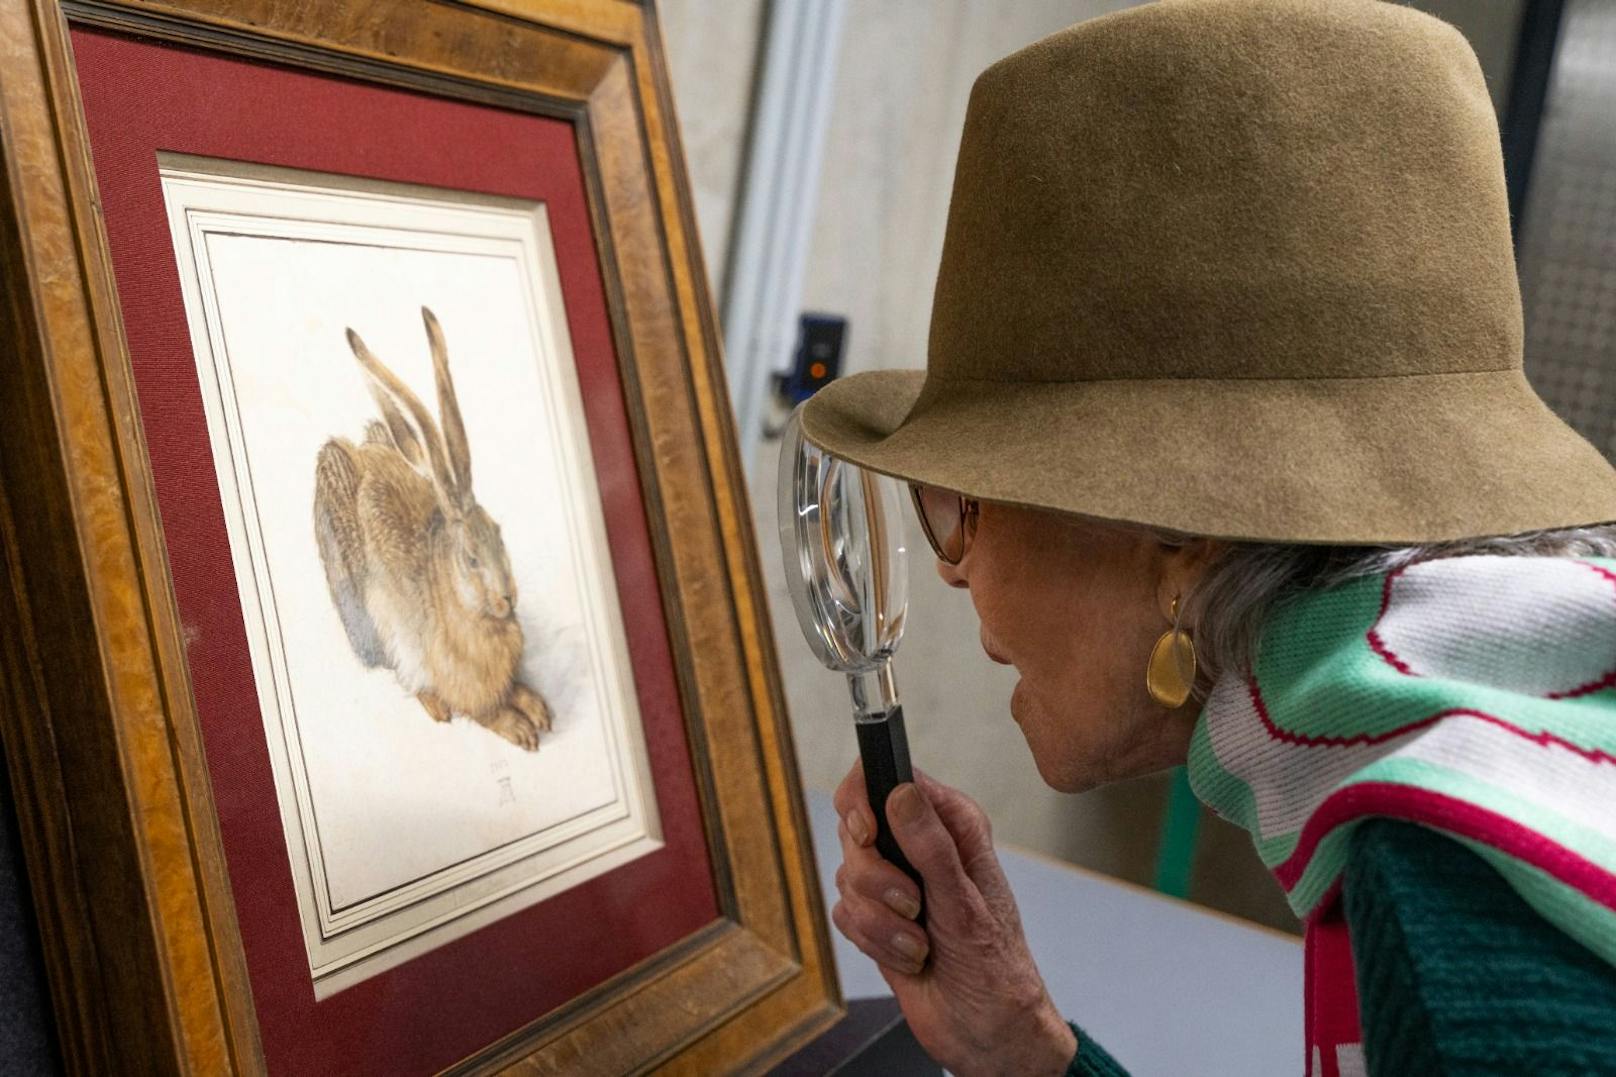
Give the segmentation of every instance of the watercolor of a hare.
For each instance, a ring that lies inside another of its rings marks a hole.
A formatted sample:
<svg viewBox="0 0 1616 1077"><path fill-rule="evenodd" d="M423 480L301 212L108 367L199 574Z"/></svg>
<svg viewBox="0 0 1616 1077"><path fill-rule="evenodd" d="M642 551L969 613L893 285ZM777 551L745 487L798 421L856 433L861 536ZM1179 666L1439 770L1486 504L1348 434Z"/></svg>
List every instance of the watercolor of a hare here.
<svg viewBox="0 0 1616 1077"><path fill-rule="evenodd" d="M382 418L368 422L362 442L332 436L317 453L314 509L315 535L333 600L355 654L367 668L387 667L437 722L463 715L525 750L535 750L553 720L544 698L519 679L525 637L515 615L516 587L499 528L473 495L470 451L451 376L443 331L430 309L421 308L433 364L442 430L416 395L374 355L351 327L346 336Z"/></svg>

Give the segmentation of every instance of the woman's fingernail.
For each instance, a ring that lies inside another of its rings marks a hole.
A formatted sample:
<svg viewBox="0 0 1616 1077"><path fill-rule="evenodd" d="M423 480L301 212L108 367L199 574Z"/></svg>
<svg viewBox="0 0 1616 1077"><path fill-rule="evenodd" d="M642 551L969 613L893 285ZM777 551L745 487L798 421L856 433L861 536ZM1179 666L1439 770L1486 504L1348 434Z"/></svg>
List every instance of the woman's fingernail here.
<svg viewBox="0 0 1616 1077"><path fill-rule="evenodd" d="M905 783L892 792L888 800L888 816L895 825L907 826L917 821L922 813L922 805L917 787L911 783Z"/></svg>
<svg viewBox="0 0 1616 1077"><path fill-rule="evenodd" d="M849 811L844 818L844 822L850 835L857 844L861 846L867 844L869 837L869 830L861 814L856 811Z"/></svg>
<svg viewBox="0 0 1616 1077"><path fill-rule="evenodd" d="M926 945L907 932L900 932L893 937L892 944L894 949L917 965L923 963L927 950Z"/></svg>
<svg viewBox="0 0 1616 1077"><path fill-rule="evenodd" d="M914 920L920 910L920 904L915 898L898 888L893 888L886 891L883 897L884 902L894 911L907 919Z"/></svg>

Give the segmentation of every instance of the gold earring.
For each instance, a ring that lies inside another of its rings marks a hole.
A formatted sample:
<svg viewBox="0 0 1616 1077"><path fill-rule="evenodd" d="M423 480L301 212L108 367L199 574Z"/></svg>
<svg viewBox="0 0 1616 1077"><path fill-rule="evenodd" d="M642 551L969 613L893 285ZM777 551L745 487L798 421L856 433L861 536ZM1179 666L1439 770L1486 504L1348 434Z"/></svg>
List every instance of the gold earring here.
<svg viewBox="0 0 1616 1077"><path fill-rule="evenodd" d="M1147 667L1146 688L1153 700L1170 709L1176 709L1188 699L1195 679L1197 664L1194 646L1188 634L1179 628L1179 599L1175 596L1172 605L1173 626L1159 638L1153 647Z"/></svg>

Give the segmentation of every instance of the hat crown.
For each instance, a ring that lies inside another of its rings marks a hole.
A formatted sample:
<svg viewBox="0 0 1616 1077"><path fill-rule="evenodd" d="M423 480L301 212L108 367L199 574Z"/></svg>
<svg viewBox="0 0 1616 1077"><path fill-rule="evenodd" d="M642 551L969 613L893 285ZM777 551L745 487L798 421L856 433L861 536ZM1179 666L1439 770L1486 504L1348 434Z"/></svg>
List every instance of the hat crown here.
<svg viewBox="0 0 1616 1077"><path fill-rule="evenodd" d="M1379 0L1161 0L1060 31L990 66L973 86L960 147L931 321L928 377L1006 381L1073 381L1130 378L1339 378L1497 370L1521 367L1522 325L1496 119L1478 63L1459 31L1432 17Z"/></svg>

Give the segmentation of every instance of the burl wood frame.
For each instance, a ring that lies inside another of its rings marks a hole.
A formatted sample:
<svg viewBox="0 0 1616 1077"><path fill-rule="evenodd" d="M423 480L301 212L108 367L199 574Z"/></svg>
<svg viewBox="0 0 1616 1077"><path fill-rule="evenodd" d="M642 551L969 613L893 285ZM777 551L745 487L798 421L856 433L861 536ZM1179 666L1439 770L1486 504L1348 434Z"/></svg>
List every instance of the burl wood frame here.
<svg viewBox="0 0 1616 1077"><path fill-rule="evenodd" d="M723 919L466 1060L457 1072L631 1072L657 1067L700 1074L765 1068L835 1021L840 1010L723 378L719 347L653 6L620 0L336 0L322 5L295 0L0 0L0 273L0 624L0 722L63 1055L70 1072L262 1072L263 1059L199 731L71 56L69 20L559 118L575 124L679 678Z"/></svg>

